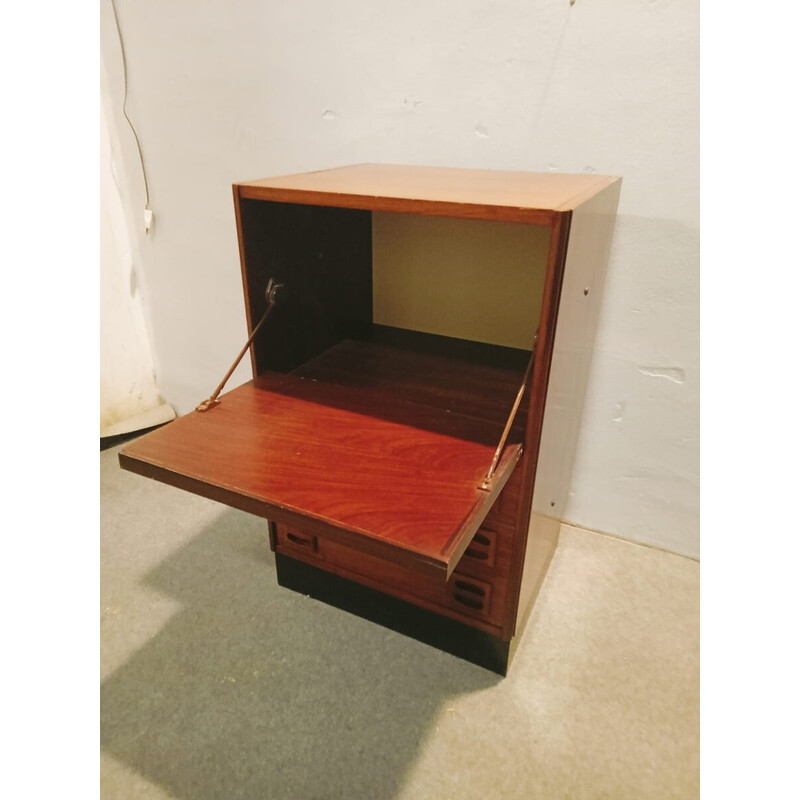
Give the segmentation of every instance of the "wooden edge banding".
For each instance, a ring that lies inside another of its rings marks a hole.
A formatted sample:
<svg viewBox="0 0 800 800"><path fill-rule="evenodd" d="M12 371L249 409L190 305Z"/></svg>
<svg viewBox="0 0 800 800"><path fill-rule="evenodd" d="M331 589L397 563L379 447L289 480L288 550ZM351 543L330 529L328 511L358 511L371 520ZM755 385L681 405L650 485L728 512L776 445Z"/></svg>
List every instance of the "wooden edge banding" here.
<svg viewBox="0 0 800 800"><path fill-rule="evenodd" d="M240 264L244 297L244 302L247 326L247 335L250 336L253 330L253 323L250 300L250 296L242 220L239 185L233 184L233 194L238 245L240 258ZM255 353L255 349L252 345L249 349L249 354L253 376L257 375L257 369Z"/></svg>
<svg viewBox="0 0 800 800"><path fill-rule="evenodd" d="M343 194L329 192L236 184L235 188L240 198L267 201L391 212L472 219L482 219L550 226L555 212L545 209L534 209L497 205L461 203L431 200Z"/></svg>
<svg viewBox="0 0 800 800"><path fill-rule="evenodd" d="M503 629L506 636L511 637L516 631L516 614L519 600L535 479L546 397L546 393L553 348L572 212L557 213L552 227L545 280L544 293L534 364L525 442L525 456L523 460L522 491L519 503L516 536L513 543L508 601Z"/></svg>
<svg viewBox="0 0 800 800"><path fill-rule="evenodd" d="M446 576L449 579L480 526L519 462L522 452L522 445L510 445L505 448L503 455L493 478L491 489L487 491L478 489L483 497L479 498L479 503L482 507L483 513L472 513L470 517L460 529L455 532L444 548L444 552L449 554L447 558L448 562Z"/></svg>
<svg viewBox="0 0 800 800"><path fill-rule="evenodd" d="M357 531L332 526L302 512L292 510L257 499L236 490L216 485L176 472L158 464L129 456L123 451L118 454L121 468L269 520L302 528L310 533L322 536L334 541L445 581L454 570L461 556L486 515L475 515L458 530L448 543L453 549L445 551L438 557L366 535ZM497 475L496 493L490 492L483 506L487 514L495 497L508 479L519 456L519 444L515 459L512 447L502 474Z"/></svg>

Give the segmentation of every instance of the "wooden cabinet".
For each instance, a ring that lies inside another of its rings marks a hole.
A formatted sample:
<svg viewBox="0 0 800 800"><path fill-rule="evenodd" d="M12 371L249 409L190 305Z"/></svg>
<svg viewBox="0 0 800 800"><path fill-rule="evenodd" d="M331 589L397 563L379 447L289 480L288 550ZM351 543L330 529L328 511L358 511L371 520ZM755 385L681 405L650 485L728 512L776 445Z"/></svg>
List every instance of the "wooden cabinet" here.
<svg viewBox="0 0 800 800"><path fill-rule="evenodd" d="M119 454L122 467L267 518L280 583L389 626L504 674L553 552L567 496L600 299L621 182L612 177L504 172L366 164L234 185L234 195L247 320L251 333L270 310L250 349L254 380L220 396L218 404L193 412L131 443ZM269 281L282 286L280 303L269 303Z"/></svg>

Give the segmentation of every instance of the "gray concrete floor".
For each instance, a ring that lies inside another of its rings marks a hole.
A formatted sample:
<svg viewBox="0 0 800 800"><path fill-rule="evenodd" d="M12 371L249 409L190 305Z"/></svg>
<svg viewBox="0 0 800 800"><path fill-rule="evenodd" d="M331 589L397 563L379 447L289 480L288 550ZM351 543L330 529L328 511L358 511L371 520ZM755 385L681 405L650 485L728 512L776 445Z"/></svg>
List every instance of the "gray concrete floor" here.
<svg viewBox="0 0 800 800"><path fill-rule="evenodd" d="M687 798L699 795L699 565L691 560L567 526L510 671L505 679L422 644L277 586L264 521L119 470L116 448L101 453L101 794L108 800L135 798L199 800L246 798L441 800L445 798Z"/></svg>

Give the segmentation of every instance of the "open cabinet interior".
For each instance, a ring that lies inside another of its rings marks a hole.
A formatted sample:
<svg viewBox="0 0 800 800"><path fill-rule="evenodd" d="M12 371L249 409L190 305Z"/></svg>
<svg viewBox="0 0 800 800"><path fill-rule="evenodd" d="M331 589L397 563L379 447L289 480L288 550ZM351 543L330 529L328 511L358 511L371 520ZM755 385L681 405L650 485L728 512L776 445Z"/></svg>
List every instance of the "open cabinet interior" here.
<svg viewBox="0 0 800 800"><path fill-rule="evenodd" d="M119 456L123 467L267 518L280 582L360 613L382 601L404 603L391 625L422 638L420 631L432 625L431 642L504 673L518 619L523 567L530 561L527 537L571 211L556 212L551 196L590 196L614 186L614 180L589 176L540 176L413 168L361 166L235 185L234 192L248 329L252 332L267 310L269 281L281 285L279 299L250 346L253 380L220 396L218 405L189 414L129 445ZM526 209L521 200L538 201L550 197L549 206ZM355 601L358 592L376 592Z"/></svg>
<svg viewBox="0 0 800 800"><path fill-rule="evenodd" d="M284 299L272 314L268 332L253 342L253 375L268 371L293 372L347 339L406 349L472 365L518 371L521 380L530 357L540 318L549 240L547 227L480 220L451 219L248 200L240 202L245 289L251 329L266 309L265 290L270 279L284 286ZM423 375L415 375L415 384L422 390Z"/></svg>
<svg viewBox="0 0 800 800"><path fill-rule="evenodd" d="M265 310L265 290L270 279L283 285L285 301L273 311L266 332L255 341L252 354L254 376L277 370L318 384L313 388L322 402L344 402L377 418L431 431L494 449L499 443L530 362L541 311L550 232L543 226L488 220L471 220L281 203L242 199L240 205L244 274L251 327ZM529 399L526 395L513 420L508 443L522 445ZM478 453L478 468L488 471L494 453ZM324 399L329 386L335 386L337 401ZM441 469L434 454L429 454L430 466Z"/></svg>

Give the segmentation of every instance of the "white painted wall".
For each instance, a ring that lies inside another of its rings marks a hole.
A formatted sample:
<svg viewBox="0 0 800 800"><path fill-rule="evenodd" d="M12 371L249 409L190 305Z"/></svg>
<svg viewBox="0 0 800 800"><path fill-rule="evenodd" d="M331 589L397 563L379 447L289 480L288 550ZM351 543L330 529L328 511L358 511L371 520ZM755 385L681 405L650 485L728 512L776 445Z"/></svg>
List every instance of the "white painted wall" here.
<svg viewBox="0 0 800 800"><path fill-rule="evenodd" d="M163 395L183 413L208 394L242 343L245 329L231 191L233 181L368 161L487 168L597 172L624 176L620 213L567 518L569 522L693 555L699 554L699 350L698 3L661 0L541 0L428 0L424 3L302 0L291 1L117 0L128 56L131 116L137 122L149 174L156 229L145 242L140 223L143 200L133 139L121 138L127 214L135 239ZM102 57L109 78L106 102L118 117L122 96L119 54L109 0L102 4ZM250 377L242 367L234 380Z"/></svg>
<svg viewBox="0 0 800 800"><path fill-rule="evenodd" d="M155 382L154 366L146 328L141 296L138 290L129 236L119 190L115 177L108 129L104 112L101 107L100 154L100 231L100 299L101 303L100 334L100 436L122 432L120 426L132 424L134 430L144 426L130 421L139 419L161 405Z"/></svg>

